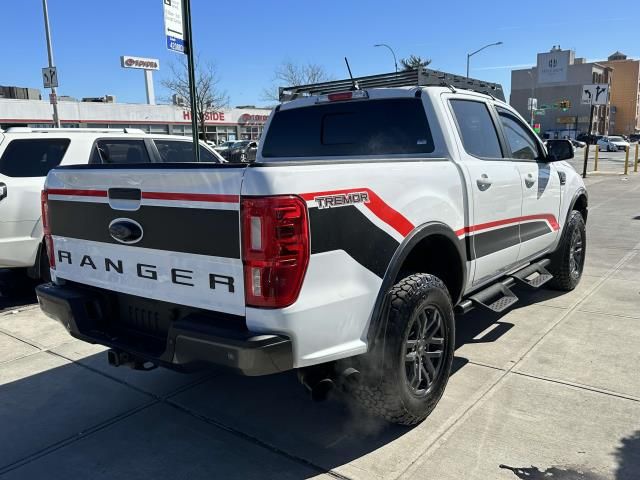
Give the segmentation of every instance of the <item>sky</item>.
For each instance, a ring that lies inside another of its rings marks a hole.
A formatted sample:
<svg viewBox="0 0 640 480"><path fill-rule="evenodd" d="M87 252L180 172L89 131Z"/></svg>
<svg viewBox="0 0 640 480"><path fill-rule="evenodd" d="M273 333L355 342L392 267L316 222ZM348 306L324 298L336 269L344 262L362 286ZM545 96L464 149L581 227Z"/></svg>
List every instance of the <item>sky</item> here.
<svg viewBox="0 0 640 480"><path fill-rule="evenodd" d="M573 1L539 0L532 2L512 0L440 2L429 1L325 0L318 2L279 0L245 0L241 1L192 0L194 47L202 60L216 64L222 90L229 95L231 105L264 105L263 89L272 84L275 68L284 61L320 64L335 79L348 77L343 58L347 56L355 77L394 71L393 57L387 49L372 46L378 43L390 44L399 58L414 54L433 60L429 67L463 75L466 67L466 54L490 43L502 41L503 45L486 49L471 58L471 76L502 84L508 97L511 69L535 65L536 53L550 50L555 45L576 50L576 55L591 60L604 59L617 49L634 58L640 57L640 39L637 32L639 6L636 0L609 0L603 10L602 3L594 0ZM160 102L170 96L159 84L169 73L168 65L181 55L167 50L164 35L162 0L48 0L54 56L60 83L58 94L79 98L115 95L118 102L145 103L143 71L120 68L120 55L158 58L161 70L154 73L156 96ZM42 88L41 68L48 65L41 0L0 0L0 30L3 48L0 54L0 84Z"/></svg>

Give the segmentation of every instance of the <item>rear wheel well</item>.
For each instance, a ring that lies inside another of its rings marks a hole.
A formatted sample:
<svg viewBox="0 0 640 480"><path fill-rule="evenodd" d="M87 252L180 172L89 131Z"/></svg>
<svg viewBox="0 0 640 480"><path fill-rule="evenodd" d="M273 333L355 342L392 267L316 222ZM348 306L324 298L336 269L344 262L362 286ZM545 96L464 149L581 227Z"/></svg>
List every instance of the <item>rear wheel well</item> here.
<svg viewBox="0 0 640 480"><path fill-rule="evenodd" d="M584 221L586 222L587 220L587 215L588 211L587 206L588 204L586 195L582 194L576 199L573 209L579 211L582 215Z"/></svg>
<svg viewBox="0 0 640 480"><path fill-rule="evenodd" d="M463 266L459 251L449 238L443 235L433 234L419 241L412 249L405 259L395 279L394 284L410 274L417 273L428 273L440 278L447 288L454 304L459 300L463 288L464 274Z"/></svg>

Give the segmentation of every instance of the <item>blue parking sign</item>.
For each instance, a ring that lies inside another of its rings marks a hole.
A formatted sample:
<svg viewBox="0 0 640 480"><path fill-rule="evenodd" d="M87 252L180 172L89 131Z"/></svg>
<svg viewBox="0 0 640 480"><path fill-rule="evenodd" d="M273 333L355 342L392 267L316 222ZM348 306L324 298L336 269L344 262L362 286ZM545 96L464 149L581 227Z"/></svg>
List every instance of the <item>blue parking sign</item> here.
<svg viewBox="0 0 640 480"><path fill-rule="evenodd" d="M167 35L169 36L165 37L167 38L167 49L175 51L181 53L185 53L185 49L184 40L182 39Z"/></svg>

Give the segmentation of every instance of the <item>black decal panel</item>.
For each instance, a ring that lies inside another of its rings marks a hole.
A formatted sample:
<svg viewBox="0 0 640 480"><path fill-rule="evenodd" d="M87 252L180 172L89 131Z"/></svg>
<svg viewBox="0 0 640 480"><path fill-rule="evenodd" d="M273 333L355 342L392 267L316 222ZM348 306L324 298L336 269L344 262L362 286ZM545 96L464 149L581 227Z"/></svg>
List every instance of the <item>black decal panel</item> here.
<svg viewBox="0 0 640 480"><path fill-rule="evenodd" d="M553 232L547 223L542 221L540 222L532 222L524 223L520 225L520 238L523 243L527 241Z"/></svg>
<svg viewBox="0 0 640 480"><path fill-rule="evenodd" d="M144 230L143 238L133 245L127 245L133 248L140 247L161 250L240 259L239 222L239 211L223 210L150 206L142 206L136 211L113 210L107 203L80 202L49 200L49 216L53 235L84 240L115 244L121 244L113 239L109 232L109 223L118 218L127 218L138 222Z"/></svg>
<svg viewBox="0 0 640 480"><path fill-rule="evenodd" d="M315 254L329 251L342 250L363 266L378 276L382 278L399 244L395 239L375 225L355 206L346 206L341 208L332 208L320 209L313 207L309 209L311 237L311 253Z"/></svg>
<svg viewBox="0 0 640 480"><path fill-rule="evenodd" d="M475 258L479 258L519 244L519 224L504 227L494 230L473 234L473 240Z"/></svg>

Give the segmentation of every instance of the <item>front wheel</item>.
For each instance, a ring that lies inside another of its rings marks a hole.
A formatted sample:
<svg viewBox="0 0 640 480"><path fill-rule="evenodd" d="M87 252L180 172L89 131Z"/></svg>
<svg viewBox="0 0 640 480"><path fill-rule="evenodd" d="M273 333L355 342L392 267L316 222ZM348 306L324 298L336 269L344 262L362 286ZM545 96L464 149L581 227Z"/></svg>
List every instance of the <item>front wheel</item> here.
<svg viewBox="0 0 640 480"><path fill-rule="evenodd" d="M455 325L451 298L444 283L436 276L425 274L413 274L399 281L388 293L390 305L382 335L373 351L368 353L361 367L362 379L352 392L355 398L369 412L382 417L391 422L404 425L413 425L425 419L435 407L443 393L449 378L455 343Z"/></svg>
<svg viewBox="0 0 640 480"><path fill-rule="evenodd" d="M553 278L549 283L550 287L558 290L569 291L574 289L578 284L581 278L584 266L586 250L586 228L582 214L578 211L574 210L571 214L562 234L559 246L553 255L549 267L549 271L553 274Z"/></svg>

